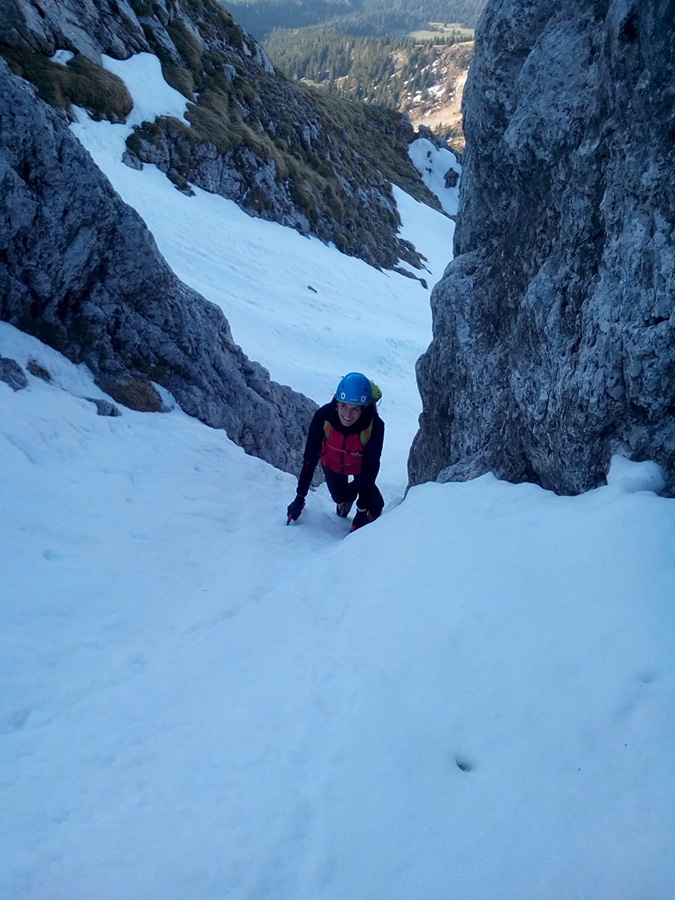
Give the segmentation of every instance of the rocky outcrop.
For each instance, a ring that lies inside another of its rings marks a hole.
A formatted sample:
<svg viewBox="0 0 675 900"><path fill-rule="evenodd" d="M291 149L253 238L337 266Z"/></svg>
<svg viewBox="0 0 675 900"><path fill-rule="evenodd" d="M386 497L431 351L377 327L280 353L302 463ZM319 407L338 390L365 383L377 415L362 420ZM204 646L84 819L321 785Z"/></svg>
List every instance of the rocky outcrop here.
<svg viewBox="0 0 675 900"><path fill-rule="evenodd" d="M0 42L10 46L25 46L50 58L58 49L65 49L86 56L99 63L102 51L117 58L125 58L131 54L150 50L141 22L127 0L61 0L57 3L38 3L31 0L3 0L3 14L0 20Z"/></svg>
<svg viewBox="0 0 675 900"><path fill-rule="evenodd" d="M227 432L230 438L249 452L283 469L297 471L301 459L303 437L317 404L307 398L271 381L266 370L248 359L234 342L222 311L180 282L166 264L141 218L122 201L68 128L66 117L37 99L31 86L13 76L0 59L0 318L50 344L75 362L89 365L99 385L117 401L139 408L162 408L154 382L171 391L185 412Z"/></svg>
<svg viewBox="0 0 675 900"><path fill-rule="evenodd" d="M603 482L612 453L657 461L667 473L668 493L675 493L675 7L673 0L555 0L490 0L478 28L476 54L464 95L466 149L454 259L432 294L434 340L417 365L424 410L408 464L411 483L437 479L464 480L488 471L511 481L530 480L561 493L578 493Z"/></svg>
<svg viewBox="0 0 675 900"><path fill-rule="evenodd" d="M421 269L423 263L417 250L398 236L400 221L391 186L392 182L427 204L438 207L438 200L425 186L408 157L407 148L415 133L407 118L395 112L340 100L288 80L275 70L261 45L241 28L217 0L64 0L54 5L33 0L5 0L0 28L0 47L16 73L35 82L48 102L84 106L95 114L118 122L124 115L125 97L114 96L123 86L92 70L90 60L100 64L102 54L123 59L142 51L157 54L167 81L189 99L187 115L190 125L169 118L146 124L130 138L126 161L133 166L155 163L180 189L188 192L191 184L234 200L249 214L284 224L333 243L342 251L380 267L395 268L400 258ZM72 51L77 56L63 66L47 61L57 49ZM88 86L95 97L87 99Z"/></svg>
<svg viewBox="0 0 675 900"><path fill-rule="evenodd" d="M28 381L24 371L16 360L4 357L0 357L0 380L10 386L14 391L18 391L27 387Z"/></svg>

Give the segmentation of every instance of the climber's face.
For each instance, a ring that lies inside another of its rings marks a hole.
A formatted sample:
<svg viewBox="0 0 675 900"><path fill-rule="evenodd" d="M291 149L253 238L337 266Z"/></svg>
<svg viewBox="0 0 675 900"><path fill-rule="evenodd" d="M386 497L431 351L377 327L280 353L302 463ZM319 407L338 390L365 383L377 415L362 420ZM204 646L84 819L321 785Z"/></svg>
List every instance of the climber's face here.
<svg viewBox="0 0 675 900"><path fill-rule="evenodd" d="M337 403L338 416L343 426L348 427L354 425L358 420L363 409L362 405L354 404L350 404L339 401Z"/></svg>

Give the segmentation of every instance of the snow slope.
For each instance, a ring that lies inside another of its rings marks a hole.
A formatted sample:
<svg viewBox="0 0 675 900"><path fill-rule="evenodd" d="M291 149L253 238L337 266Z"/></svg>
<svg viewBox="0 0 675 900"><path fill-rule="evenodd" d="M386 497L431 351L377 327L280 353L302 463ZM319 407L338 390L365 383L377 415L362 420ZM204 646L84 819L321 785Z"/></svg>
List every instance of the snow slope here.
<svg viewBox="0 0 675 900"><path fill-rule="evenodd" d="M170 413L98 417L88 397L102 397L86 369L0 322L0 355L45 366L53 381L35 379L19 394L0 382L0 572L0 896L15 900L512 900L667 900L675 895L674 679L675 503L659 497L659 468L615 458L607 486L576 498L560 498L531 485L510 486L488 475L468 484L422 485L403 498L407 450L419 408L413 363L431 336L427 294L416 281L376 271L317 242L242 215L234 205L199 192L188 200L151 168L136 173L117 163L120 128L82 121L76 130L121 194L140 210L177 273L223 307L243 348L280 379L324 402L345 370L363 369L384 387L382 413L387 425L381 486L389 503L381 520L350 536L323 488L313 493L297 525L283 524L296 483L174 407ZM428 257L433 282L449 257L451 222L398 193L407 234ZM151 80L154 63L135 59L130 64Z"/></svg>

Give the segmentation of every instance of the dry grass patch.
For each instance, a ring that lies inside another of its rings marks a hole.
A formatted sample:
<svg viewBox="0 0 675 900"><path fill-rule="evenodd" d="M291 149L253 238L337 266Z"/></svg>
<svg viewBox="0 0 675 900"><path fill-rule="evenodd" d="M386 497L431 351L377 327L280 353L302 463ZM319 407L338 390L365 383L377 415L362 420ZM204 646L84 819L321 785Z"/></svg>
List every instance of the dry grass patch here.
<svg viewBox="0 0 675 900"><path fill-rule="evenodd" d="M6 60L14 73L35 85L41 98L51 105L70 111L72 105L82 107L96 120L106 119L112 122L124 122L133 107L133 101L123 81L82 55L77 55L65 65L53 62L41 54L25 49L16 48L0 44L0 53Z"/></svg>

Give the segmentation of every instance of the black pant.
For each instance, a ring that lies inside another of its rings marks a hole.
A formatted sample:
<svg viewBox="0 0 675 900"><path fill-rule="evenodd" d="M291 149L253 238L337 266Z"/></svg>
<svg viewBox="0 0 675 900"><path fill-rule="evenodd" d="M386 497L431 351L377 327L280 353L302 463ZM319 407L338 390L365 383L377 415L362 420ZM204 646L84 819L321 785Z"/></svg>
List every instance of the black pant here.
<svg viewBox="0 0 675 900"><path fill-rule="evenodd" d="M356 499L360 491L360 476L356 475L351 482L347 475L334 472L322 466L325 476L328 489L333 501L337 504L352 502ZM377 486L373 484L367 510L373 519L377 518L382 512L384 505L384 500Z"/></svg>

